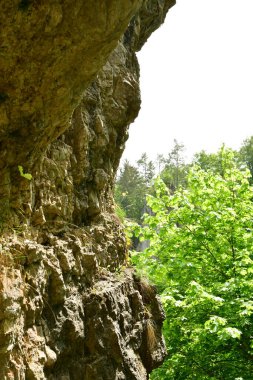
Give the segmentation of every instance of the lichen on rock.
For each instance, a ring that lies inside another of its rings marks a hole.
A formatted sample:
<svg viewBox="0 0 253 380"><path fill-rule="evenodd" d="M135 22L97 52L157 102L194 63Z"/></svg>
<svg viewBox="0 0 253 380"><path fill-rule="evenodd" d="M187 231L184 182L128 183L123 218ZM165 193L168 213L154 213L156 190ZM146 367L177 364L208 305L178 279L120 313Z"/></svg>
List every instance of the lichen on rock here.
<svg viewBox="0 0 253 380"><path fill-rule="evenodd" d="M136 117L140 108L139 67L135 54L154 30L163 22L168 9L174 4L174 0L168 0L52 1L17 0L1 2L0 7L1 28L0 41L0 209L1 244L0 297L0 379L31 379L145 380L152 369L161 363L165 354L165 348L161 333L163 312L153 287L136 278L128 262L127 245L122 226L115 213L112 192L116 173L128 134L128 127ZM31 180L21 177L17 166L33 176Z"/></svg>

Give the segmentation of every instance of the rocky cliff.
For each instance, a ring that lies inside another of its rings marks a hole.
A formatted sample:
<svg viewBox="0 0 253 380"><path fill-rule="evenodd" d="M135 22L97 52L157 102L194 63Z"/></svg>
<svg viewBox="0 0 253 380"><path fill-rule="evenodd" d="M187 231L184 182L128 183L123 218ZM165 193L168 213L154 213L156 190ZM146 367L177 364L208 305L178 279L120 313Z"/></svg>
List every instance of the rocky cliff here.
<svg viewBox="0 0 253 380"><path fill-rule="evenodd" d="M139 68L135 52L140 49L152 32L162 23L169 8L174 4L175 0L54 0L50 1L32 0L8 0L0 3L1 30L0 35L0 231L0 379L26 379L145 380L152 369L161 363L165 354L165 349L161 334L163 312L153 287L136 277L128 262L126 242L120 221L115 215L112 194L115 175L128 133L129 124L137 117L140 106L139 81ZM32 179L26 178L22 173L31 173Z"/></svg>

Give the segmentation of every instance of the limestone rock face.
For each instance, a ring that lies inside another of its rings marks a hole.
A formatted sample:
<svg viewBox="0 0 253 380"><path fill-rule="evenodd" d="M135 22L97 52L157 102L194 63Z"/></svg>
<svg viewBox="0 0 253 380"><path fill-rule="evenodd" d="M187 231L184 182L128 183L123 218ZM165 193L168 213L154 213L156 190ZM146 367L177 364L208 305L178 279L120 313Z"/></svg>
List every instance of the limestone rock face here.
<svg viewBox="0 0 253 380"><path fill-rule="evenodd" d="M135 54L154 30L162 23L169 8L175 3L171 0L75 0L36 1L32 0L6 1L0 3L1 32L0 37L0 245L0 378L18 380L32 379L147 380L148 373L162 362L165 352L161 331L163 312L153 287L136 277L129 264L125 238L121 224L114 212L112 193L115 175L128 133L129 124L137 117L140 106L139 81L139 67ZM25 177L26 172L32 175L31 181Z"/></svg>

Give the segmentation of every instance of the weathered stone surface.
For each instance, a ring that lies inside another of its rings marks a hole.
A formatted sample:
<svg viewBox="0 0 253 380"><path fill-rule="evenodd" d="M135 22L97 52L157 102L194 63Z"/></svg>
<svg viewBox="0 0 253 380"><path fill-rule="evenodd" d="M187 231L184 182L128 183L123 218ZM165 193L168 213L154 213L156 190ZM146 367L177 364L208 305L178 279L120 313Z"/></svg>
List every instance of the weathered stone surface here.
<svg viewBox="0 0 253 380"><path fill-rule="evenodd" d="M135 53L164 19L167 11L175 2L171 0L46 1L16 0L0 2L1 33L0 37L0 226L2 231L0 261L0 378L18 380L32 379L141 380L147 379L148 373L162 361L165 351L161 330L163 313L154 289L143 281L136 279L129 265L125 237L119 220L114 214L112 191L115 175L128 133L128 126L137 116L140 106L139 81L139 68ZM24 173L31 172L33 177L30 181L19 174L18 165L22 165Z"/></svg>
<svg viewBox="0 0 253 380"><path fill-rule="evenodd" d="M33 158L40 153L40 149L44 149L48 142L61 134L66 127L71 113L78 103L83 90L88 85L105 62L109 54L117 44L131 17L142 2L138 0L111 0L107 1L95 0L81 1L61 0L46 1L24 0L2 1L0 5L1 23L1 45L0 68L1 73L0 84L1 91L0 102L2 119L1 132L1 142L8 138L16 147L22 147L25 140L26 144L24 155L28 160L31 154ZM16 158L20 156L20 151L15 155L14 150L10 153L8 148L8 156L15 165Z"/></svg>
<svg viewBox="0 0 253 380"><path fill-rule="evenodd" d="M0 279L1 304L0 325L1 346L0 353L0 378L27 379L56 379L60 378L79 379L146 379L148 371L162 362L165 352L163 341L161 337L161 327L164 316L153 287L135 279L131 270L122 265L114 273L107 268L103 268L110 260L106 251L101 252L102 240L90 239L90 232L82 230L82 237L67 234L62 239L51 237L50 246L37 244L38 257L34 259L33 255L35 246L31 241L17 238L15 244L25 255L24 265L12 269L2 268ZM104 243L108 244L111 233L111 227L101 226ZM111 249L117 250L117 239L111 242ZM15 249L12 242L6 243L6 249Z"/></svg>
<svg viewBox="0 0 253 380"><path fill-rule="evenodd" d="M144 0L141 8L139 12L137 17L139 28L140 28L138 41L136 45L136 50L140 50L141 48L147 40L150 35L164 22L166 15L169 9L176 4L176 0L161 0L156 1Z"/></svg>

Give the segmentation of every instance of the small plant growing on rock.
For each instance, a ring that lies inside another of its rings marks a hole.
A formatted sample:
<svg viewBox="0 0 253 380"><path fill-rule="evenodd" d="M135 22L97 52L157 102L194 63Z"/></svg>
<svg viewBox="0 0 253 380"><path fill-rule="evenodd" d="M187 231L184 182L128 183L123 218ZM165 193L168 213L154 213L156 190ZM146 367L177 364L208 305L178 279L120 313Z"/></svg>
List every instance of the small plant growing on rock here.
<svg viewBox="0 0 253 380"><path fill-rule="evenodd" d="M32 179L32 175L29 173L24 173L24 170L22 166L20 165L18 165L18 168L20 175L28 180L31 180Z"/></svg>

